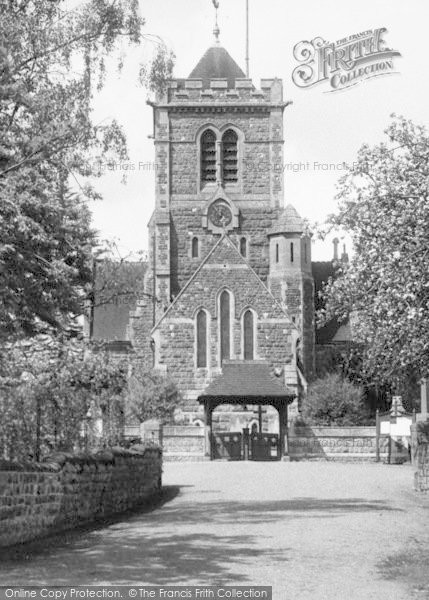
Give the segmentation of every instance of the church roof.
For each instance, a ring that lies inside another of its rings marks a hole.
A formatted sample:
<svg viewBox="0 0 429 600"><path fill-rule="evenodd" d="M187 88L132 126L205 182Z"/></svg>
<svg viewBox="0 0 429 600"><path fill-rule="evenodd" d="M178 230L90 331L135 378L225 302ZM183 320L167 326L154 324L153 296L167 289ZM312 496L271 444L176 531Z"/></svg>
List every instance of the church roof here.
<svg viewBox="0 0 429 600"><path fill-rule="evenodd" d="M209 48L200 60L189 76L189 78L203 79L203 86L208 86L211 79L228 79L228 86L233 89L235 80L247 77L242 70L223 46L216 45Z"/></svg>
<svg viewBox="0 0 429 600"><path fill-rule="evenodd" d="M271 228L268 232L268 235L271 235L285 233L303 233L305 227L304 222L294 207L289 203L283 210L280 214L278 218L273 224Z"/></svg>
<svg viewBox="0 0 429 600"><path fill-rule="evenodd" d="M295 396L295 393L284 385L279 378L275 377L271 372L270 365L268 362L255 360L251 361L232 361L224 361L222 367L222 373L214 378L212 382L200 396L200 398L221 396L239 398L239 397L254 398L268 397L285 398Z"/></svg>
<svg viewBox="0 0 429 600"><path fill-rule="evenodd" d="M130 315L130 311L135 310L138 294L143 287L143 279L148 267L147 263L126 261L120 262L105 260L98 261L94 270L94 300L91 337L93 340L116 341L124 341L128 340L127 331Z"/></svg>

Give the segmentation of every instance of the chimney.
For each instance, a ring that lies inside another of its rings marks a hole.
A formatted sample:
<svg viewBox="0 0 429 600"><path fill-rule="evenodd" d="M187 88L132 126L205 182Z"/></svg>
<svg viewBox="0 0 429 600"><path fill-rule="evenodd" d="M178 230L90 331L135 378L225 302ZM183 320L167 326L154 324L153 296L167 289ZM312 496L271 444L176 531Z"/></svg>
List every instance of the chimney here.
<svg viewBox="0 0 429 600"><path fill-rule="evenodd" d="M347 253L346 250L346 244L343 244L343 252L341 256L341 261L345 263L347 263L349 262L349 258Z"/></svg>
<svg viewBox="0 0 429 600"><path fill-rule="evenodd" d="M339 240L338 238L334 238L333 241L334 248L333 259L334 261L338 261L338 250Z"/></svg>

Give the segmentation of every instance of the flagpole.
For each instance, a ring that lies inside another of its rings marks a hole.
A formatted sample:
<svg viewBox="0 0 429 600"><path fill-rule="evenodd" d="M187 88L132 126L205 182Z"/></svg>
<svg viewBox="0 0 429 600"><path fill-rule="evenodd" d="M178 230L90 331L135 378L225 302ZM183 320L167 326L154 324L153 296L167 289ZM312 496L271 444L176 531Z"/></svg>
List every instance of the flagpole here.
<svg viewBox="0 0 429 600"><path fill-rule="evenodd" d="M219 0L212 0L213 4L215 8L215 27L213 31L217 45L219 45L219 38L220 30L218 24L218 16Z"/></svg>
<svg viewBox="0 0 429 600"><path fill-rule="evenodd" d="M246 66L246 77L249 78L249 0L246 0L246 60L245 58Z"/></svg>

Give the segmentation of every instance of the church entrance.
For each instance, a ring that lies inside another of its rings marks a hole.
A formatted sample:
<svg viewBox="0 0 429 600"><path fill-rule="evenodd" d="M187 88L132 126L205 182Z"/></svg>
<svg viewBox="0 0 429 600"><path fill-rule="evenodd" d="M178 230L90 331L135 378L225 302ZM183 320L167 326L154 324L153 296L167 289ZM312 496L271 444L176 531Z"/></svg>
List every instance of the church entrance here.
<svg viewBox="0 0 429 600"><path fill-rule="evenodd" d="M280 460L279 412L269 405L255 405L250 398L251 404L238 403L225 403L226 397L222 402L211 411L210 446L210 457L214 460Z"/></svg>
<svg viewBox="0 0 429 600"><path fill-rule="evenodd" d="M295 396L294 392L286 387L280 380L272 376L269 363L262 361L231 361L223 361L221 372L197 399L204 406L206 455L208 459L245 460L280 460L287 455L287 406ZM278 433L266 432L269 411L277 413ZM265 427L263 426L265 413ZM274 407L274 412L269 407Z"/></svg>
<svg viewBox="0 0 429 600"><path fill-rule="evenodd" d="M280 447L280 436L276 433L262 433L256 432L250 433L246 428L241 432L212 432L211 436L210 453L212 460L242 460L267 461L280 460L281 456Z"/></svg>

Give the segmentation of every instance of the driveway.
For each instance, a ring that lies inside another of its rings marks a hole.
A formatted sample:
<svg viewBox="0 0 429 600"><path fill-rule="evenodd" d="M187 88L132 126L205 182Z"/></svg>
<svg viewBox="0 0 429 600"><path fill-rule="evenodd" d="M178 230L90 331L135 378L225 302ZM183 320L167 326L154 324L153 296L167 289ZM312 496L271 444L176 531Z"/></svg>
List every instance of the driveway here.
<svg viewBox="0 0 429 600"><path fill-rule="evenodd" d="M59 536L13 551L3 551L0 560L0 580L3 585L83 584L200 585L272 585L275 600L402 600L429 598L429 498L412 490L413 472L410 466L343 464L320 462L285 463L239 462L214 462L210 463L169 463L165 465L163 499L152 509L134 513L107 525Z"/></svg>

